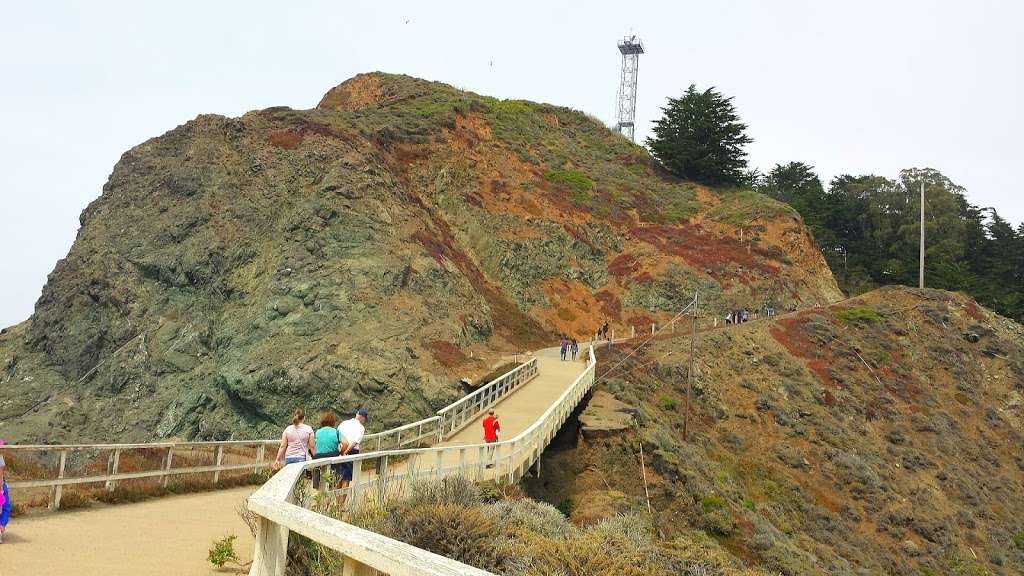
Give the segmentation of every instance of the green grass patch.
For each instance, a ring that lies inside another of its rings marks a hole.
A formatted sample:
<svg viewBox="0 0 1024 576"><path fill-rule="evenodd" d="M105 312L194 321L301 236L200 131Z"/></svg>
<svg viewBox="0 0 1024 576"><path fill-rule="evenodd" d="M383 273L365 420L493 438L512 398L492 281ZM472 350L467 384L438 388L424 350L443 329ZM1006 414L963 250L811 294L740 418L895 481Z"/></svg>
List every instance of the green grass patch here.
<svg viewBox="0 0 1024 576"><path fill-rule="evenodd" d="M765 218L772 219L787 214L796 215L795 211L787 205L751 190L735 189L725 191L717 189L718 194L722 201L710 214L711 218L717 221L739 227L747 225L758 218Z"/></svg>
<svg viewBox="0 0 1024 576"><path fill-rule="evenodd" d="M834 314L837 318L847 323L859 322L872 324L880 321L884 318L879 312L872 308L865 306L855 306L836 311Z"/></svg>
<svg viewBox="0 0 1024 576"><path fill-rule="evenodd" d="M722 497L713 494L711 495L706 495L701 498L701 505L704 512L711 512L725 507L726 503Z"/></svg>
<svg viewBox="0 0 1024 576"><path fill-rule="evenodd" d="M1024 550L1024 530L1015 533L1012 537L1014 543L1020 550Z"/></svg>
<svg viewBox="0 0 1024 576"><path fill-rule="evenodd" d="M661 396L657 402L658 407L663 410L670 411L674 411L676 408L678 403L675 399L668 396Z"/></svg>
<svg viewBox="0 0 1024 576"><path fill-rule="evenodd" d="M594 184L593 180L585 174L581 172L573 170L549 170L544 175L545 179L552 183L568 187L577 194L583 193L587 193L593 188Z"/></svg>

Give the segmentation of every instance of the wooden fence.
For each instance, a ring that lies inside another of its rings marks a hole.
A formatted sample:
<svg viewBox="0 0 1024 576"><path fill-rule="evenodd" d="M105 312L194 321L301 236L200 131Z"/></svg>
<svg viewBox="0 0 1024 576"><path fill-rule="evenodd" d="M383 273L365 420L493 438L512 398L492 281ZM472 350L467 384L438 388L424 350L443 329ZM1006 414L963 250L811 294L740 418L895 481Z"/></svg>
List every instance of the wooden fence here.
<svg viewBox="0 0 1024 576"><path fill-rule="evenodd" d="M173 477L187 475L208 475L212 485L220 484L222 474L250 471L255 475L272 464L280 439L267 440L139 443L133 444L16 445L6 445L3 449L11 454L9 487L15 491L49 490L45 501L51 510L60 509L65 487L103 484L107 493L113 493L121 483L132 480L157 479L161 487L166 488ZM432 417L377 433L367 434L362 443L364 450L371 452L434 445L470 422L479 414L536 376L538 372L536 359L532 359L440 410ZM128 456L133 462L132 470L125 470L124 461ZM106 469L99 472L97 464L101 467L106 454ZM26 473L20 468L30 468Z"/></svg>

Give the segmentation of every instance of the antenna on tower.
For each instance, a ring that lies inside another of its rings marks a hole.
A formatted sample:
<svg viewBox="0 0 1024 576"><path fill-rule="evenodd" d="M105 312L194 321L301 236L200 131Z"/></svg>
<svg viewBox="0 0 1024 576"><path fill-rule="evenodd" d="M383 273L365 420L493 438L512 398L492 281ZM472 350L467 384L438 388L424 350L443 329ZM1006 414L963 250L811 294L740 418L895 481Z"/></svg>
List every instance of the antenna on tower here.
<svg viewBox="0 0 1024 576"><path fill-rule="evenodd" d="M634 142L634 129L639 55L645 53L642 43L634 34L620 41L617 45L622 57L621 79L618 94L617 119L617 129Z"/></svg>

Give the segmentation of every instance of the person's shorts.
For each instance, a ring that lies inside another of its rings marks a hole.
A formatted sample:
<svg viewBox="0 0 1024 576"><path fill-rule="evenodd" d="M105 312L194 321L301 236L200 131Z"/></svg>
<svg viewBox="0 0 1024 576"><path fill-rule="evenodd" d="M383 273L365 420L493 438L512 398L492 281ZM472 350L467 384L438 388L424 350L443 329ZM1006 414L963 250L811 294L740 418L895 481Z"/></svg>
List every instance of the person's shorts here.
<svg viewBox="0 0 1024 576"><path fill-rule="evenodd" d="M298 456L294 456L296 457L287 457L284 462L285 464L286 465L294 463L305 462L306 458L304 457Z"/></svg>
<svg viewBox="0 0 1024 576"><path fill-rule="evenodd" d="M342 481L351 481L353 473L353 464L350 460L349 462L344 462L339 466L341 466L339 479ZM359 449L353 449L349 451L348 455L354 455L359 454Z"/></svg>

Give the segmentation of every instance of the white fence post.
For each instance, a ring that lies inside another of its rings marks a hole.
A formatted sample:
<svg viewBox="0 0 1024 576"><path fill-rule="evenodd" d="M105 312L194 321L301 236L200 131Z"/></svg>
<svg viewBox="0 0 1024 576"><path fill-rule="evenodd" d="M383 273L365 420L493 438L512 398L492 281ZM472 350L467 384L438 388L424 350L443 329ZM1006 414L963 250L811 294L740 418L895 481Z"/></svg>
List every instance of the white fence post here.
<svg viewBox="0 0 1024 576"><path fill-rule="evenodd" d="M120 449L116 449L111 452L110 459L108 463L108 475L115 475L118 473L120 454ZM108 493L112 493L115 489L116 485L116 480L111 479L106 482L106 489Z"/></svg>
<svg viewBox="0 0 1024 576"><path fill-rule="evenodd" d="M219 483L220 473L221 472L220 467L222 466L223 456L223 451L224 447L222 444L216 446L215 453L215 465L217 468L214 473L213 482L215 484Z"/></svg>
<svg viewBox="0 0 1024 576"><path fill-rule="evenodd" d="M262 466L264 460L265 454L266 445L262 443L257 446L255 463L253 471L253 474L258 474Z"/></svg>
<svg viewBox="0 0 1024 576"><path fill-rule="evenodd" d="M253 562L250 572L250 576L279 576L285 573L289 530L285 527L263 517L259 517L257 537L255 545Z"/></svg>
<svg viewBox="0 0 1024 576"><path fill-rule="evenodd" d="M163 468L165 472L161 477L161 487L166 488L168 484L170 475L166 473L170 470L172 466L173 454L173 446L169 446L168 449L165 462Z"/></svg>
<svg viewBox="0 0 1024 576"><path fill-rule="evenodd" d="M51 504L50 508L57 511L60 507L63 486L59 484L54 486L51 492ZM67 454L67 450L61 450L59 454L58 474L57 479L59 480L64 478L65 474Z"/></svg>
<svg viewBox="0 0 1024 576"><path fill-rule="evenodd" d="M350 498L348 505L350 509L354 509L358 504L358 499L361 493L360 484L362 474L361 470L362 460L356 460L352 461L352 479L350 483Z"/></svg>

